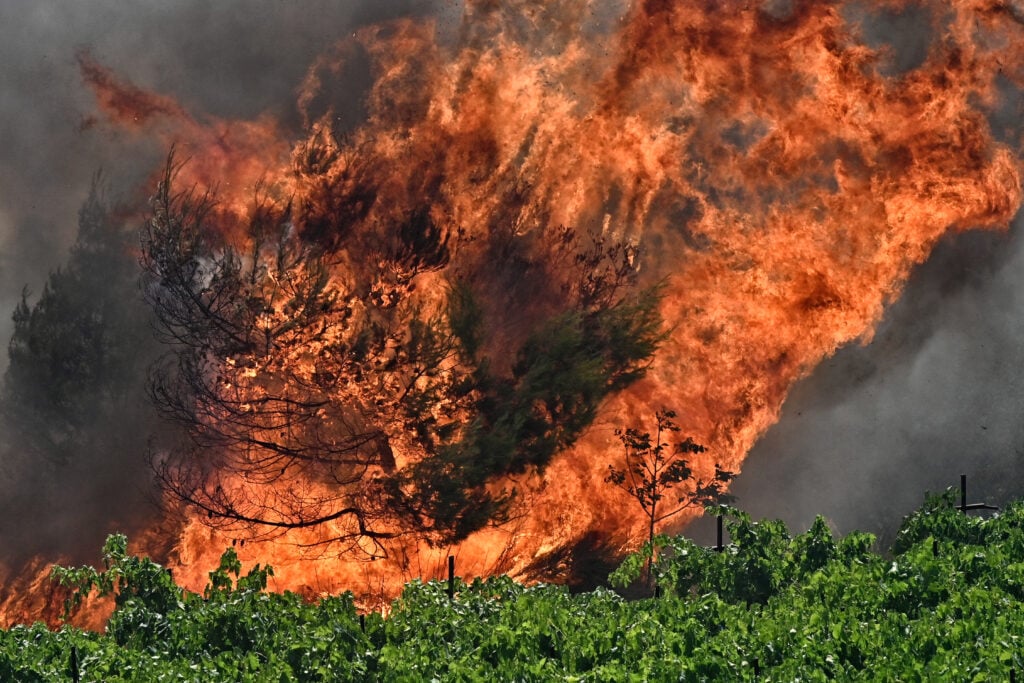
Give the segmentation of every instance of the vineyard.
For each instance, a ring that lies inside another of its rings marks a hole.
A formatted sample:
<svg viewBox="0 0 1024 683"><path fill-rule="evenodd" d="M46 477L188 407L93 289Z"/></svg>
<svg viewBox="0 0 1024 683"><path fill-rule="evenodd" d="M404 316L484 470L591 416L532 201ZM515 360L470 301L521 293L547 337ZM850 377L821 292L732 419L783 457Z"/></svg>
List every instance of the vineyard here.
<svg viewBox="0 0 1024 683"><path fill-rule="evenodd" d="M836 539L820 517L807 532L792 537L781 522L755 522L735 509L722 508L731 542L722 549L705 548L681 537L656 539L654 563L648 570L649 549L632 556L610 577L612 587L574 595L555 585L523 586L504 576L455 584L453 597L446 582L411 582L385 618L378 614L360 615L350 594L308 603L295 594L266 592L270 568L257 566L245 572L231 549L226 552L202 596L182 590L159 564L127 554L124 536L111 536L104 548L105 568L57 568L53 578L72 588L69 609L93 590L116 595L116 608L104 635L66 627L54 632L39 624L0 631L0 680L33 681L603 681L1008 681L1024 671L1024 500L985 516L964 514L952 493L932 496L906 520L889 552L877 553L873 536L858 532Z"/></svg>

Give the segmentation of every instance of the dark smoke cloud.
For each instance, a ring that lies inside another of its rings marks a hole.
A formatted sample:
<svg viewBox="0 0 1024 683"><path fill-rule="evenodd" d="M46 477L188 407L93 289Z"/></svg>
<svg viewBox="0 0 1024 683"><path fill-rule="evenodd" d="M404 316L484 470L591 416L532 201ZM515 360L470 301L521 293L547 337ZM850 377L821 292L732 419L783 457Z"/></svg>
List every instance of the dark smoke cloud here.
<svg viewBox="0 0 1024 683"><path fill-rule="evenodd" d="M845 8L844 15L849 22L860 27L864 41L869 47L882 51L883 58L879 71L890 77L897 77L921 66L925 61L940 28L944 28L943 23L948 23L948 18L933 16L927 7L910 5L900 10L877 11L861 3L852 3Z"/></svg>

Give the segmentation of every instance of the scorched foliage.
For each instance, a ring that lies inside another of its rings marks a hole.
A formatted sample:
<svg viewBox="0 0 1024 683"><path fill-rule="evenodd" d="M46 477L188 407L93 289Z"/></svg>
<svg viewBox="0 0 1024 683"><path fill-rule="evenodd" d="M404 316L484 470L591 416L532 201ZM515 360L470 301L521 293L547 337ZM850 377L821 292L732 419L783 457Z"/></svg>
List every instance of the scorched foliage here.
<svg viewBox="0 0 1024 683"><path fill-rule="evenodd" d="M219 206L212 195L174 189L175 164L171 161L154 197L143 239L145 291L170 352L151 375L151 395L164 414L185 425L189 439L155 459L164 488L203 512L211 522L262 534L311 529L305 543L339 542L372 554L383 551L385 539L412 530L438 542L456 540L509 515L514 493L502 477L542 470L554 455L572 443L592 421L602 398L639 378L662 338L658 289L637 290L636 247L563 229L480 238L440 224L428 211L364 222L357 211L338 224L340 208L375 201L356 178L329 180L318 159L332 150L323 140L304 150L297 162L296 180L304 190L287 202L268 189L258 190L252 205L240 211Z"/></svg>

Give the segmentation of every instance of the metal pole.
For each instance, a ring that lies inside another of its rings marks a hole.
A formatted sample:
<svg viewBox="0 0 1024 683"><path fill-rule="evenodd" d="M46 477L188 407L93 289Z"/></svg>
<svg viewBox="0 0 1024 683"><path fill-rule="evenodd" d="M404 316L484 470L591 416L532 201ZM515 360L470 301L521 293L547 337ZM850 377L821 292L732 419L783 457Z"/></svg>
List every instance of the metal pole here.
<svg viewBox="0 0 1024 683"><path fill-rule="evenodd" d="M961 487L961 502L959 508L964 513L975 510L984 510L997 511L999 506L993 506L983 503L979 503L967 504L967 478L966 474L961 474L960 489Z"/></svg>
<svg viewBox="0 0 1024 683"><path fill-rule="evenodd" d="M77 646L72 645L70 657L70 672L73 683L80 683L80 676L79 667Z"/></svg>
<svg viewBox="0 0 1024 683"><path fill-rule="evenodd" d="M448 556L448 596L450 600L454 600L455 586L455 556Z"/></svg>
<svg viewBox="0 0 1024 683"><path fill-rule="evenodd" d="M717 544L715 548L716 551L720 552L724 549L723 540L723 516L718 514L716 523L717 525Z"/></svg>

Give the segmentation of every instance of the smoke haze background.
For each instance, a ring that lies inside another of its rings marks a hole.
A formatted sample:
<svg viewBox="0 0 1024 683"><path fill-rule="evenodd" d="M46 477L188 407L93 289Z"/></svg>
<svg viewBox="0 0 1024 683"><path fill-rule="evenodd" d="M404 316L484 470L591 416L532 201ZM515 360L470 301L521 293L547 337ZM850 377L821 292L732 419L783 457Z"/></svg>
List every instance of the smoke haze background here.
<svg viewBox="0 0 1024 683"><path fill-rule="evenodd" d="M146 187L140 187L167 152L146 137L98 123L94 95L83 86L75 55L84 49L101 63L113 66L119 75L144 87L176 97L191 112L227 118L253 118L264 112L296 126L295 91L313 60L353 27L391 16L424 12L428 3L406 0L379 3L312 0L301 2L243 2L238 0L210 3L201 0L145 1L127 4L113 0L78 2L66 0L0 0L0 153L0 309L11 312L24 285L37 294L48 272L62 263L75 234L77 210L86 197L94 171L103 168L112 193L136 201L145 198ZM0 338L9 339L11 327L7 312L0 321ZM358 81L349 94L353 108L358 107Z"/></svg>
<svg viewBox="0 0 1024 683"><path fill-rule="evenodd" d="M287 126L299 127L295 92L316 57L357 26L400 15L425 12L429 3L403 0L382 3L317 0L298 2L261 2L186 0L149 0L128 4L114 0L89 2L0 0L0 219L0 338L5 352L0 354L0 373L9 365L5 348L14 328L11 316L25 288L31 305L37 301L50 273L66 264L78 230L78 212L89 193L95 173L102 168L108 202L136 211L144 210L152 174L169 151L142 133L106 126L98 113L94 95L84 86L76 57L83 52L138 85L174 96L185 108L199 116L248 119L267 113ZM106 533L142 529L156 511L143 449L105 449L83 443L71 462L59 465L23 446L13 425L3 424L0 436L0 545L5 549L1 560L14 565L38 553L73 561L93 561ZM367 74L352 73L331 103L339 116L354 124L359 115L360 88L369 83ZM152 418L134 415L125 417L125 429L148 430L154 425L131 420ZM139 396L146 377L139 376L136 385L122 387L126 395Z"/></svg>
<svg viewBox="0 0 1024 683"><path fill-rule="evenodd" d="M781 518L795 531L807 529L818 514L824 515L838 531L865 530L878 534L881 547L888 548L903 516L920 506L924 494L959 486L959 474L968 474L968 502L1005 503L1024 494L1024 264L1024 217L1018 215L1007 232L972 231L947 235L912 276L899 299L887 309L870 344L850 343L791 389L778 422L753 446L732 489L738 507L758 518ZM860 24L867 44L889 52L882 72L896 77L921 65L936 34L930 15L913 7L902 13L869 13L855 5L846 18ZM1001 100L989 117L995 138L1012 146L1019 144L1024 118L1024 96L1005 82L1001 84ZM700 519L686 533L703 543L713 543L714 524Z"/></svg>
<svg viewBox="0 0 1024 683"><path fill-rule="evenodd" d="M1024 359L1024 252L1019 220L1010 234L969 233L944 241L930 261L916 272L902 298L889 309L871 345L846 347L797 385L784 406L782 418L753 449L734 488L739 506L758 516L778 517L804 528L817 512L830 517L843 531L856 526L877 532L917 505L924 490L954 485L960 472L970 474L972 499L1019 496L1024 445L1024 386L1019 369ZM245 119L267 113L298 127L294 93L313 60L353 27L388 17L434 11L430 3L413 1L371 2L259 2L186 0L125 3L118 1L0 0L0 225L0 339L11 337L10 316L24 286L37 295L49 272L63 264L76 232L76 217L96 169L103 168L113 195L138 204L146 197L145 180L167 152L143 136L98 123L92 95L82 85L75 57L81 49L139 86L172 96L193 114ZM899 74L918 65L933 37L928 19L907 13L871 18L864 24L870 42L892 46L891 74ZM1020 138L1021 98L1010 91L992 124L1004 139ZM355 123L360 113L361 75L355 73L333 97L340 117ZM87 528L96 518L57 525L60 534L84 548L98 548L106 529ZM0 493L30 495L37 482L9 474L22 471L5 463ZM774 14L785 17L792 3L771 2ZM137 486L137 481L107 481L102 489ZM444 3L440 11L458 17L459 3ZM94 461L135 455L93 453ZM90 481L77 481L84 500L88 500ZM80 510L55 513L78 520Z"/></svg>

